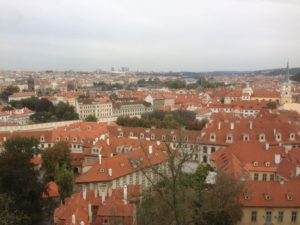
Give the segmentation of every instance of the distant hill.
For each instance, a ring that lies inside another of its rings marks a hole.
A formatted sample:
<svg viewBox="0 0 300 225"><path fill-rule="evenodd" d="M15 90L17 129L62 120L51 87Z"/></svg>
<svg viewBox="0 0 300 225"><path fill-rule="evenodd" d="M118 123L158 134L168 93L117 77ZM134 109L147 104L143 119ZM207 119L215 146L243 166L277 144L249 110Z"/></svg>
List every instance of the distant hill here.
<svg viewBox="0 0 300 225"><path fill-rule="evenodd" d="M291 77L290 79L296 81L300 83L300 72L298 72L298 73Z"/></svg>
<svg viewBox="0 0 300 225"><path fill-rule="evenodd" d="M210 76L241 76L246 75L244 76L255 75L276 76L287 73L286 72L286 68L282 68L278 69L270 69L251 71L222 71L202 72L190 72L172 73L173 76L179 75L177 76L191 77ZM290 68L290 74L293 75L300 73L300 67L296 67L294 68Z"/></svg>

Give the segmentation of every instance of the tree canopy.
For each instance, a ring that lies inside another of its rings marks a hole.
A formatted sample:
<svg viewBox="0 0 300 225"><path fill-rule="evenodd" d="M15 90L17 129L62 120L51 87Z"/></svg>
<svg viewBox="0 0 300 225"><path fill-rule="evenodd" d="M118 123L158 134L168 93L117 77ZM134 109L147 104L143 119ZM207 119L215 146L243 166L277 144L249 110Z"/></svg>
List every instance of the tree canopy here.
<svg viewBox="0 0 300 225"><path fill-rule="evenodd" d="M38 173L34 169L34 165L30 161L31 157L27 152L21 151L10 151L5 149L0 155L0 194L5 194L14 199L16 203L14 208L20 212L21 219L19 216L15 219L21 220L25 214L28 219L28 224L39 224L42 219L42 206L41 197L44 187L38 179Z"/></svg>
<svg viewBox="0 0 300 225"><path fill-rule="evenodd" d="M23 153L28 154L31 158L34 154L35 155L40 153L40 150L38 146L39 142L38 140L32 137L22 137L16 136L18 137L13 137L8 139L5 143L4 145L5 151L10 152Z"/></svg>
<svg viewBox="0 0 300 225"><path fill-rule="evenodd" d="M90 115L86 117L85 120L85 121L90 122L97 122L97 118L93 115Z"/></svg>
<svg viewBox="0 0 300 225"><path fill-rule="evenodd" d="M7 101L9 96L20 91L19 87L10 85L11 86L6 87L0 94L0 96L3 100Z"/></svg>
<svg viewBox="0 0 300 225"><path fill-rule="evenodd" d="M67 169L71 169L70 149L69 148L67 143L65 142L58 142L60 143L56 143L53 147L47 148L42 152L43 165L45 170L45 172L44 176L45 182L54 181L55 179L55 171L57 167L61 167L65 166Z"/></svg>

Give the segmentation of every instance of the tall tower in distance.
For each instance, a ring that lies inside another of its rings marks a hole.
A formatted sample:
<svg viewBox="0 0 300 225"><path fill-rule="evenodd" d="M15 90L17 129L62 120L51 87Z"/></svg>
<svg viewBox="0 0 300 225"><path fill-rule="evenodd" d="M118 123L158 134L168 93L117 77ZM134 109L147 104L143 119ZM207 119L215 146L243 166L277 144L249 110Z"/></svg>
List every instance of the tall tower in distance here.
<svg viewBox="0 0 300 225"><path fill-rule="evenodd" d="M292 103L291 85L289 78L289 60L287 63L287 66L283 81L281 85L281 93L280 102L281 104Z"/></svg>
<svg viewBox="0 0 300 225"><path fill-rule="evenodd" d="M28 91L33 92L35 91L34 82L34 80L32 76L30 76L27 81L28 89Z"/></svg>

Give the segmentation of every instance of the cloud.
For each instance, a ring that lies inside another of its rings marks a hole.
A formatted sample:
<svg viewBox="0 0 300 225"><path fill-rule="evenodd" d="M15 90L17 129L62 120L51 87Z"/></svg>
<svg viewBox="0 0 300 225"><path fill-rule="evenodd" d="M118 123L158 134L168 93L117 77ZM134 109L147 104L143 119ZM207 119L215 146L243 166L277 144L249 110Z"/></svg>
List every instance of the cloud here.
<svg viewBox="0 0 300 225"><path fill-rule="evenodd" d="M43 0L2 0L0 4L0 28L1 32L0 41L0 69L80 69L93 70L97 68L109 69L111 65L122 66L129 66L133 69L146 70L195 70L254 69L276 67L282 66L288 56L292 65L300 65L300 31L297 26L300 19L300 2L296 0L168 0L161 1L157 0L148 1L144 0Z"/></svg>

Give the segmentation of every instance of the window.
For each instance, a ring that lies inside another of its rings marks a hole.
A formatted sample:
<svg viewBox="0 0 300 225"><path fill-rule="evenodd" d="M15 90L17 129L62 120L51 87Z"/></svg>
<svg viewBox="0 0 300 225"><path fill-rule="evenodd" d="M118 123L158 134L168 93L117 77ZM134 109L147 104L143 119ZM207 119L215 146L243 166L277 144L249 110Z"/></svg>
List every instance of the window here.
<svg viewBox="0 0 300 225"><path fill-rule="evenodd" d="M244 134L243 137L244 142L245 141L249 141L249 135L248 134Z"/></svg>
<svg viewBox="0 0 300 225"><path fill-rule="evenodd" d="M203 162L206 163L207 163L207 156L203 156Z"/></svg>
<svg viewBox="0 0 300 225"><path fill-rule="evenodd" d="M204 146L203 148L203 152L206 153L207 153L207 146Z"/></svg>
<svg viewBox="0 0 300 225"><path fill-rule="evenodd" d="M257 211L252 211L251 214L251 222L256 222L257 220Z"/></svg>
<svg viewBox="0 0 300 225"><path fill-rule="evenodd" d="M297 220L297 212L296 211L292 211L291 214L291 222L296 222Z"/></svg>
<svg viewBox="0 0 300 225"><path fill-rule="evenodd" d="M272 212L270 211L266 211L266 215L265 220L266 224L270 224L272 220Z"/></svg>
<svg viewBox="0 0 300 225"><path fill-rule="evenodd" d="M257 181L259 177L259 175L260 174L256 173L254 175L254 181Z"/></svg>
<svg viewBox="0 0 300 225"><path fill-rule="evenodd" d="M263 174L262 180L265 181L267 180L267 174Z"/></svg>
<svg viewBox="0 0 300 225"><path fill-rule="evenodd" d="M284 218L284 212L283 211L279 211L278 214L278 222L282 223Z"/></svg>
<svg viewBox="0 0 300 225"><path fill-rule="evenodd" d="M162 135L162 140L165 141L166 140L166 136L164 135Z"/></svg>
<svg viewBox="0 0 300 225"><path fill-rule="evenodd" d="M265 141L265 135L264 134L260 134L259 139L261 141Z"/></svg>
<svg viewBox="0 0 300 225"><path fill-rule="evenodd" d="M275 180L275 178L274 174L270 174L270 180L273 181Z"/></svg>
<svg viewBox="0 0 300 225"><path fill-rule="evenodd" d="M212 147L211 149L211 153L214 153L215 151L215 147Z"/></svg>

